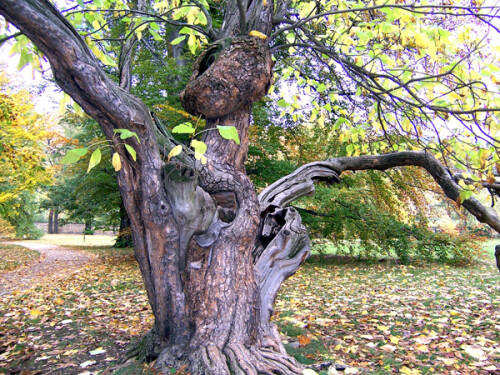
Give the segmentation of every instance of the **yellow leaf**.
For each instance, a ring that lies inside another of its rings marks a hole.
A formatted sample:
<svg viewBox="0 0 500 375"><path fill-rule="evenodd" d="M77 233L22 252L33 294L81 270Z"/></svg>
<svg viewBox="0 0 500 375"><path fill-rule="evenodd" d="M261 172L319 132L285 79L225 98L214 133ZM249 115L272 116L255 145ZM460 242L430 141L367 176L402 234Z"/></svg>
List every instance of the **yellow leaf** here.
<svg viewBox="0 0 500 375"><path fill-rule="evenodd" d="M496 181L495 177L491 171L488 171L487 178L487 182L491 184L494 184Z"/></svg>
<svg viewBox="0 0 500 375"><path fill-rule="evenodd" d="M304 369L302 372L303 375L317 375L317 372L313 371L315 370L309 369Z"/></svg>
<svg viewBox="0 0 500 375"><path fill-rule="evenodd" d="M418 375L422 373L419 370L415 369L411 369L405 366L404 366L400 369L400 373L402 374L409 375Z"/></svg>
<svg viewBox="0 0 500 375"><path fill-rule="evenodd" d="M167 161L170 161L171 158L178 155L182 152L182 145L176 145L169 153L167 159Z"/></svg>
<svg viewBox="0 0 500 375"><path fill-rule="evenodd" d="M263 40L266 40L267 38L268 37L264 34L258 31L254 30L253 30L249 32L249 35L252 36L259 38Z"/></svg>
<svg viewBox="0 0 500 375"><path fill-rule="evenodd" d="M399 337L394 336L390 336L390 339L391 343L398 345L397 344L399 343L400 339Z"/></svg>
<svg viewBox="0 0 500 375"><path fill-rule="evenodd" d="M264 7L267 6L267 0L263 0L262 2Z"/></svg>
<svg viewBox="0 0 500 375"><path fill-rule="evenodd" d="M377 326L377 330L378 328L379 330L384 332L389 331L389 327L388 326L384 326L381 325Z"/></svg>
<svg viewBox="0 0 500 375"><path fill-rule="evenodd" d="M30 313L32 317L38 317L38 316L43 314L42 312L36 309L32 310L31 309Z"/></svg>
<svg viewBox="0 0 500 375"><path fill-rule="evenodd" d="M430 351L429 350L427 346L425 345L420 345L416 347L416 350L420 352L426 353Z"/></svg>
<svg viewBox="0 0 500 375"><path fill-rule="evenodd" d="M116 172L120 170L122 166L120 157L118 153L116 152L115 152L112 157L112 164Z"/></svg>

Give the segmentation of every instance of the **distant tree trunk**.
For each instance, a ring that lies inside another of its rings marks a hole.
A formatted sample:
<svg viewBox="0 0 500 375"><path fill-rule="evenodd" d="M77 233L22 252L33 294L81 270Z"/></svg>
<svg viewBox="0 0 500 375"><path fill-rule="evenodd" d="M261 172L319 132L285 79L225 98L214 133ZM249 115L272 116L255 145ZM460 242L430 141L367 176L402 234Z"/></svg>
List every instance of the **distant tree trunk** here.
<svg viewBox="0 0 500 375"><path fill-rule="evenodd" d="M90 220L86 220L88 221L85 221L84 233L88 235L91 234L92 234L92 221Z"/></svg>
<svg viewBox="0 0 500 375"><path fill-rule="evenodd" d="M54 213L52 209L49 210L48 219L48 229L47 233L49 234L53 234L54 233L53 228L53 223Z"/></svg>
<svg viewBox="0 0 500 375"><path fill-rule="evenodd" d="M58 226L59 228L58 219L59 213L57 209L56 209L53 214L53 232L54 234L58 234Z"/></svg>
<svg viewBox="0 0 500 375"><path fill-rule="evenodd" d="M496 245L495 250L495 252L496 264L499 271L500 273L500 245Z"/></svg>
<svg viewBox="0 0 500 375"><path fill-rule="evenodd" d="M131 222L129 217L122 202L121 201L120 210L120 225L117 237L114 245L113 246L117 248L132 247L133 245L132 231L131 226Z"/></svg>

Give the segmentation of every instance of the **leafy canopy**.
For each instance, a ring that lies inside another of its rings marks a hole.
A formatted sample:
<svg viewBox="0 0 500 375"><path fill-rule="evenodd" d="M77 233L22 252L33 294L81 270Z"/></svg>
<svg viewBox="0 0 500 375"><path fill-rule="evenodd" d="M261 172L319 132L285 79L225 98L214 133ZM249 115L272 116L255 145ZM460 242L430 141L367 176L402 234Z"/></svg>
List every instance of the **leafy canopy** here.
<svg viewBox="0 0 500 375"><path fill-rule="evenodd" d="M493 183L500 157L498 149L500 98L498 85L499 49L492 41L498 35L493 23L497 18L498 8L481 2L419 1L405 3L376 0L360 1L321 0L275 2L273 29L268 36L254 30L244 30L269 42L276 61L276 82L272 97L282 112L277 121L283 123L288 116L293 121L322 126L326 121L333 122L349 155L354 155L421 149L430 150L449 167L463 170L461 201L469 198L474 191L486 183ZM109 72L118 76L120 47L133 37L149 49L154 44L156 56L172 56L176 47L194 55L208 44L226 36L223 21L231 4L204 0L162 0L148 1L145 8L138 10L134 4L119 0L98 0L88 3L80 1L62 12L81 34L90 48ZM11 51L20 55L19 67L31 63L35 69L43 65L43 59L24 37L18 36ZM8 24L4 40L13 35Z"/></svg>

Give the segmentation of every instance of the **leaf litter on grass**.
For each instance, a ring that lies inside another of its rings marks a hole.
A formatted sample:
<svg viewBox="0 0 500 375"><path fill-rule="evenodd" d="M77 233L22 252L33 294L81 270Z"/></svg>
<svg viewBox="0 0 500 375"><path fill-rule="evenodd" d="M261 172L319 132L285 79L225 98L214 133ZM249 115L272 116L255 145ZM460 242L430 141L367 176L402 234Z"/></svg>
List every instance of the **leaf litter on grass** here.
<svg viewBox="0 0 500 375"><path fill-rule="evenodd" d="M348 373L360 373L364 369L373 374L500 374L500 350L500 303L499 276L494 268L482 265L466 268L456 268L440 265L422 267L381 265L320 263L312 261L305 264L298 273L285 283L277 300L274 320L278 324L288 351L306 364L328 361L348 365ZM98 261L67 278L19 294L0 297L0 373L19 373L84 374L102 373L113 366L130 344L148 331L153 321L139 270L131 252L108 248L84 249L99 255Z"/></svg>
<svg viewBox="0 0 500 375"><path fill-rule="evenodd" d="M28 249L20 246L3 243L0 243L0 272L6 272L11 271L19 267L24 266L37 260L40 258L40 253Z"/></svg>
<svg viewBox="0 0 500 375"><path fill-rule="evenodd" d="M400 373L405 374L500 374L500 278L495 268L480 264L473 267L461 268L432 264L423 267L355 264L343 265L310 262L293 277L286 282L280 293L276 306L275 321L286 336L285 342L304 335L310 338L312 343L290 351L304 363L332 360L337 363L344 363L355 368L367 369L369 373L378 374Z"/></svg>
<svg viewBox="0 0 500 375"><path fill-rule="evenodd" d="M120 358L132 340L136 340L152 326L152 318L149 306L138 268L131 252L125 253L115 250L106 250L100 256L98 261L67 278L14 295L2 296L0 300L0 328L0 373L19 373L23 370L55 374L79 374L85 371L90 373L108 368Z"/></svg>

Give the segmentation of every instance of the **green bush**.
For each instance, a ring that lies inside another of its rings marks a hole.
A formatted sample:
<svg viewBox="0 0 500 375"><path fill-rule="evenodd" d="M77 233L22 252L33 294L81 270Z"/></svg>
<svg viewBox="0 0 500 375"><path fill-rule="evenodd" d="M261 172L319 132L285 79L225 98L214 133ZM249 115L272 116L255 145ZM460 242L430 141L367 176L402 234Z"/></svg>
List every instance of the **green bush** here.
<svg viewBox="0 0 500 375"><path fill-rule="evenodd" d="M35 226L33 222L29 221L25 221L18 224L16 228L16 237L22 239L34 240L39 239L44 236L44 232Z"/></svg>

